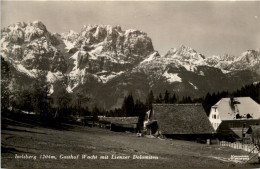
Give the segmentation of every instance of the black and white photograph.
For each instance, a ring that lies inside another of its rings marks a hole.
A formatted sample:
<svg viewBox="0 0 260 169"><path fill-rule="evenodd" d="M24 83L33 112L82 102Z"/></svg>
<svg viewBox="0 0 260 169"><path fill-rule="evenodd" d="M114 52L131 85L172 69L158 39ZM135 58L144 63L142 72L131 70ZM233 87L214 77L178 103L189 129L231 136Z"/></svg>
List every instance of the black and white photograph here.
<svg viewBox="0 0 260 169"><path fill-rule="evenodd" d="M83 0L77 1L63 0L23 1L1 0L1 159L1 168L153 168L260 168L260 1L178 1L87 1Z"/></svg>

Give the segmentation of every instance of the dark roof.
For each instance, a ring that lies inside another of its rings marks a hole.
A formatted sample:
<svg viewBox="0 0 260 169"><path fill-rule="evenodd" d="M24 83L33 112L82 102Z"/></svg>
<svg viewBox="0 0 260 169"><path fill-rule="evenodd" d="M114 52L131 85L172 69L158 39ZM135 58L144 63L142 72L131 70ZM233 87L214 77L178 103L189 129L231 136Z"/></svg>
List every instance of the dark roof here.
<svg viewBox="0 0 260 169"><path fill-rule="evenodd" d="M146 126L150 126L156 124L158 122L155 120L153 120L148 122L147 121Z"/></svg>
<svg viewBox="0 0 260 169"><path fill-rule="evenodd" d="M159 129L160 130L162 134L208 134L215 133L215 132L203 108L201 104L153 104L153 109L154 117L157 121Z"/></svg>
<svg viewBox="0 0 260 169"><path fill-rule="evenodd" d="M260 126L258 125L251 125L248 130L247 133L250 134L254 134L252 135L256 138L260 138Z"/></svg>
<svg viewBox="0 0 260 169"><path fill-rule="evenodd" d="M231 131L234 137L235 136L239 138L240 138L244 137L242 135L242 131L244 135L248 130L249 128L235 127L233 127L229 129L231 130Z"/></svg>
<svg viewBox="0 0 260 169"><path fill-rule="evenodd" d="M119 124L137 124L139 119L139 117L107 117L99 116L98 118L100 122L110 123Z"/></svg>

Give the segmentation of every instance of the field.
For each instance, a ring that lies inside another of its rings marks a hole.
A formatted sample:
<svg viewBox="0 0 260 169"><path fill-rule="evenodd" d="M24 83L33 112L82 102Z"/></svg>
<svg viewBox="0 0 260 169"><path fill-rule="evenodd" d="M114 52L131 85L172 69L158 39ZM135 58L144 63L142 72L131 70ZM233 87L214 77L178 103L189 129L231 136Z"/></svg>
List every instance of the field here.
<svg viewBox="0 0 260 169"><path fill-rule="evenodd" d="M62 124L58 126L50 126L44 123L38 123L32 120L27 120L19 118L2 117L2 130L1 130L2 168L102 168L106 167L113 168L134 168L138 167L153 168L163 167L172 168L178 167L193 168L225 168L236 167L234 168L246 167L255 168L260 166L256 163L258 159L253 159L250 163L244 164L226 161L232 155L246 155L246 152L216 145L209 145L188 141L142 137L138 137L133 133L126 133L114 132L104 129L87 127L74 125ZM21 155L36 156L36 159L20 159ZM133 155L140 157L154 158L158 157L158 159L133 159ZM78 154L78 159L63 159L72 157L76 158ZM115 158L127 158L125 159L111 159L112 155ZM81 159L83 155L86 159ZM104 159L99 159L102 155Z"/></svg>

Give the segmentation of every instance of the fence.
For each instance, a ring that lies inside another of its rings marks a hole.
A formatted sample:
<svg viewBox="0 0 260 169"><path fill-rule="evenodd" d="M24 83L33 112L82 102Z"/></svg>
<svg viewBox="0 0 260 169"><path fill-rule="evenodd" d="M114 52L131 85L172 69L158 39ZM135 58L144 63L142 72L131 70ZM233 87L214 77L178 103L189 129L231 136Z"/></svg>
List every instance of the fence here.
<svg viewBox="0 0 260 169"><path fill-rule="evenodd" d="M220 141L219 144L220 146L224 146L229 147L236 149L240 149L248 152L255 153L259 153L259 151L256 147L255 145L251 144L243 144L239 142L229 143L231 142L224 141Z"/></svg>

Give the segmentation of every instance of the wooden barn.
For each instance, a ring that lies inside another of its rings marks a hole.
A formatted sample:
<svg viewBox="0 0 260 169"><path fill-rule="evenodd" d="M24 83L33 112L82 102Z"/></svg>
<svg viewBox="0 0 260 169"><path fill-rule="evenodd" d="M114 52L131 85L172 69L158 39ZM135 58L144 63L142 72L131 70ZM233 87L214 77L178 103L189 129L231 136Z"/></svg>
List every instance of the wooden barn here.
<svg viewBox="0 0 260 169"><path fill-rule="evenodd" d="M185 139L189 140L204 139L204 140L212 137L215 133L213 128L201 104L152 104L152 110L148 111L145 122L144 121L144 126L149 134L154 134L163 135L168 138Z"/></svg>
<svg viewBox="0 0 260 169"><path fill-rule="evenodd" d="M113 131L117 131L121 132L128 131L137 132L138 123L139 121L139 117L112 117L98 116L99 121L99 125L101 128L105 128L109 129Z"/></svg>

